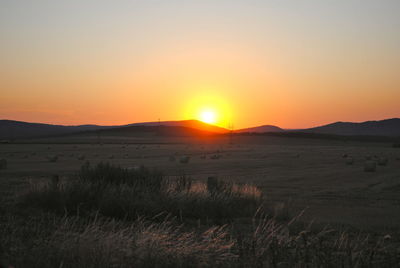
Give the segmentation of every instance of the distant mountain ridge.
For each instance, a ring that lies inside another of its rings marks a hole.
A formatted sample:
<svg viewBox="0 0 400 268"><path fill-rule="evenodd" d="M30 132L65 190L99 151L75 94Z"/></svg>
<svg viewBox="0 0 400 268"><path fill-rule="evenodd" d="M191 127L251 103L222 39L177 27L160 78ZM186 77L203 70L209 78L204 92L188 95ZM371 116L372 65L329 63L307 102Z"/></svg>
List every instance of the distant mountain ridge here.
<svg viewBox="0 0 400 268"><path fill-rule="evenodd" d="M393 118L391 119L387 119L376 121L369 121L357 123L349 122L337 122L329 124L311 128L303 129L283 129L276 126L268 125L250 128L241 129L234 131L237 133L269 133L273 132L292 133L306 133L325 134L347 136L384 136L393 137L400 136L400 118Z"/></svg>
<svg viewBox="0 0 400 268"><path fill-rule="evenodd" d="M88 125L67 126L38 123L32 123L10 120L0 120L0 139L10 139L31 138L72 134L82 132L86 132L111 129L123 133L132 133L136 131L149 131L164 135L193 135L201 133L207 133L222 134L231 132L228 129L208 124L195 120L168 121L135 123L124 125L110 126ZM286 130L276 126L270 125L266 125L236 130L233 132L242 134L251 133L294 133L298 132L305 133L326 134L348 136L377 136L400 137L400 118L393 118L377 121L368 121L359 123L345 122L337 122L312 128L291 130Z"/></svg>
<svg viewBox="0 0 400 268"><path fill-rule="evenodd" d="M388 119L376 121L369 121L357 123L347 122L337 122L317 127L301 130L299 131L310 133L329 134L350 136L362 136L366 135L373 136L400 136L400 118L391 118L393 119Z"/></svg>
<svg viewBox="0 0 400 268"><path fill-rule="evenodd" d="M89 125L80 125L74 126L56 125L40 123L34 123L11 120L0 120L0 139L10 139L33 138L51 136L72 134L76 133L112 129L124 129L126 133L129 127L131 132L135 130L140 131L144 129L148 131L152 129L153 131L156 127L175 127L175 130L167 130L162 128L162 133L168 133L169 136L175 133L178 135L185 133L190 133L194 134L193 130L212 133L218 133L220 134L229 132L228 130L217 126L211 125L195 120L170 121L152 122L136 123L124 125L109 126ZM141 126L148 128L137 128Z"/></svg>
<svg viewBox="0 0 400 268"><path fill-rule="evenodd" d="M263 125L261 126L246 128L233 131L236 133L246 133L244 132L253 133L257 133L274 132L284 132L285 130L279 127L272 125Z"/></svg>
<svg viewBox="0 0 400 268"><path fill-rule="evenodd" d="M109 126L87 125L68 126L62 125L56 125L40 123L34 123L26 122L11 120L0 120L0 139L6 139L25 138L45 136L66 134L84 131L100 129L109 128Z"/></svg>
<svg viewBox="0 0 400 268"><path fill-rule="evenodd" d="M208 124L197 120L183 120L179 121L171 121L151 122L135 123L127 125L125 126L169 126L182 127L186 127L200 130L205 131L217 133L227 133L228 131L227 129L213 125Z"/></svg>

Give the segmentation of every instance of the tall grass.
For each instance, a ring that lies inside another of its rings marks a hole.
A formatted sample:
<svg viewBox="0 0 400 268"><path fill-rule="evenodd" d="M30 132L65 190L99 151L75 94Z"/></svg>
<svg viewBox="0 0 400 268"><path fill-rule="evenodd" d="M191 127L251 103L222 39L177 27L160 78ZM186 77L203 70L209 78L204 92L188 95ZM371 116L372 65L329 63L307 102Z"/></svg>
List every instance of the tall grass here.
<svg viewBox="0 0 400 268"><path fill-rule="evenodd" d="M157 222L141 218L128 222L96 217L52 217L46 214L27 221L25 225L16 224L15 217L6 221L0 219L0 237L2 244L0 258L6 265L11 264L17 267L43 268L52 267L209 267L346 267L398 267L400 260L398 244L391 243L391 238L386 236L375 239L359 235L354 236L349 233L326 229L314 233L308 228L295 232L292 227L293 221L286 223L278 222L272 218L262 217L255 220L250 230L237 233L228 225L194 228L178 224L169 218Z"/></svg>
<svg viewBox="0 0 400 268"><path fill-rule="evenodd" d="M94 218L84 219L77 217L65 217L61 219L53 218L53 232L45 234L32 235L31 248L24 247L23 237L13 236L20 244L13 244L14 250L6 255L7 265L11 264L17 267L39 267L44 268L49 267L96 267L100 268L105 267L201 267L228 264L238 256L231 252L234 243L229 237L225 226L209 228L203 232L187 231L182 230L182 227L167 219L159 223L155 223L142 219L138 219L129 224L111 220ZM31 220L30 227L34 231L44 227L43 223ZM5 237L4 232L1 237Z"/></svg>
<svg viewBox="0 0 400 268"><path fill-rule="evenodd" d="M240 236L237 246L240 253L240 259L245 267L361 267L398 267L400 263L400 257L398 254L399 247L396 248L388 236L383 236L376 238L371 238L367 235L355 235L348 232L339 232L333 229L325 228L319 231L311 231L309 226L297 232L293 231L292 225L296 222L297 217L288 222L278 222L273 218L263 217L254 220L253 229L244 237Z"/></svg>
<svg viewBox="0 0 400 268"><path fill-rule="evenodd" d="M96 210L105 216L120 218L135 218L139 215L153 216L163 212L169 213L182 218L209 219L216 219L252 216L262 201L262 194L255 186L247 185L240 185L219 181L220 187L210 189L208 184L200 182L192 182L190 178L183 177L176 179L166 178L158 172L151 171L143 167L136 170L130 170L102 163L94 167L85 164L76 178L62 181L51 181L39 184L33 184L28 191L21 196L20 203L26 206L34 206L59 213L78 214L86 214Z"/></svg>
<svg viewBox="0 0 400 268"><path fill-rule="evenodd" d="M241 185L210 178L207 182L193 181L185 176L175 179L165 177L160 173L143 167L131 170L107 164L92 166L85 164L76 178L60 180L57 176L45 183L32 185L28 191L19 197L20 213L0 214L0 264L34 268L63 267L197 267L349 267L400 267L400 260L398 238L394 239L390 236L371 237L347 232L340 232L327 228L315 232L309 227L298 228L297 220L300 216L290 219L284 206L278 207L273 217L268 216L260 205L263 201L262 192L252 185ZM248 224L236 225L234 219L246 216ZM25 207L40 208L33 213ZM213 219L204 224L203 219Z"/></svg>

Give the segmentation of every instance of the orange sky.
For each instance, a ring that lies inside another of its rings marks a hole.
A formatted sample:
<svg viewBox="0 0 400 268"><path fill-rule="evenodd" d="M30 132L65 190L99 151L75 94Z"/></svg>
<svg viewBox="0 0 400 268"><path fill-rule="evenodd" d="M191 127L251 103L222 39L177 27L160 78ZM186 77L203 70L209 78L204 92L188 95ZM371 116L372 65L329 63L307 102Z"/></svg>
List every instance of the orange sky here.
<svg viewBox="0 0 400 268"><path fill-rule="evenodd" d="M196 119L203 108L217 111L218 125L225 127L232 124L235 129L271 123L286 128L304 128L337 121L361 121L400 117L400 31L400 5L398 1L349 1L245 1L122 1L115 5L108 1L66 1L62 4L50 2L23 3L16 1L1 1L0 6L0 84L1 88L0 118L37 122L64 124L121 124L146 121Z"/></svg>

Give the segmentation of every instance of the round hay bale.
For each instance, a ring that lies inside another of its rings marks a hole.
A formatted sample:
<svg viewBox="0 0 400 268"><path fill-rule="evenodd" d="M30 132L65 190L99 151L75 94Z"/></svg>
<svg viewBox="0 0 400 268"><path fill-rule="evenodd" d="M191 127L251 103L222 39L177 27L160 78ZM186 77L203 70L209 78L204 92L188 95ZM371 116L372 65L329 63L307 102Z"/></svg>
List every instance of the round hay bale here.
<svg viewBox="0 0 400 268"><path fill-rule="evenodd" d="M47 158L49 162L57 162L58 160L58 156L56 155L54 156L48 156Z"/></svg>
<svg viewBox="0 0 400 268"><path fill-rule="evenodd" d="M364 171L367 172L375 172L376 170L376 162L374 161L366 161L364 164Z"/></svg>
<svg viewBox="0 0 400 268"><path fill-rule="evenodd" d="M220 158L221 156L217 154L215 154L211 156L210 155L210 159L216 160Z"/></svg>
<svg viewBox="0 0 400 268"><path fill-rule="evenodd" d="M5 159L0 159L0 170L7 169L7 160Z"/></svg>
<svg viewBox="0 0 400 268"><path fill-rule="evenodd" d="M346 165L353 165L354 161L355 160L351 157L347 157L346 160Z"/></svg>
<svg viewBox="0 0 400 268"><path fill-rule="evenodd" d="M378 165L382 166L386 166L388 162L388 159L384 157L382 157L378 159Z"/></svg>
<svg viewBox="0 0 400 268"><path fill-rule="evenodd" d="M180 159L180 163L185 164L189 163L190 159L190 156L182 156Z"/></svg>

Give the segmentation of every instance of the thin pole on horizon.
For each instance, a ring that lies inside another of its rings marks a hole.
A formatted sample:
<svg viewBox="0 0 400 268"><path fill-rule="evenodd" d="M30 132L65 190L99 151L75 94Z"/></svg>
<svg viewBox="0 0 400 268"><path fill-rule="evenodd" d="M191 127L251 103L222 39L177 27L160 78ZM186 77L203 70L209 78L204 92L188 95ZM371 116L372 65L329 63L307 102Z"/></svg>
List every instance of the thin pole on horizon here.
<svg viewBox="0 0 400 268"><path fill-rule="evenodd" d="M229 122L231 123L228 123L228 128L230 132L229 133L229 144L233 144L233 136L234 126L233 122Z"/></svg>

